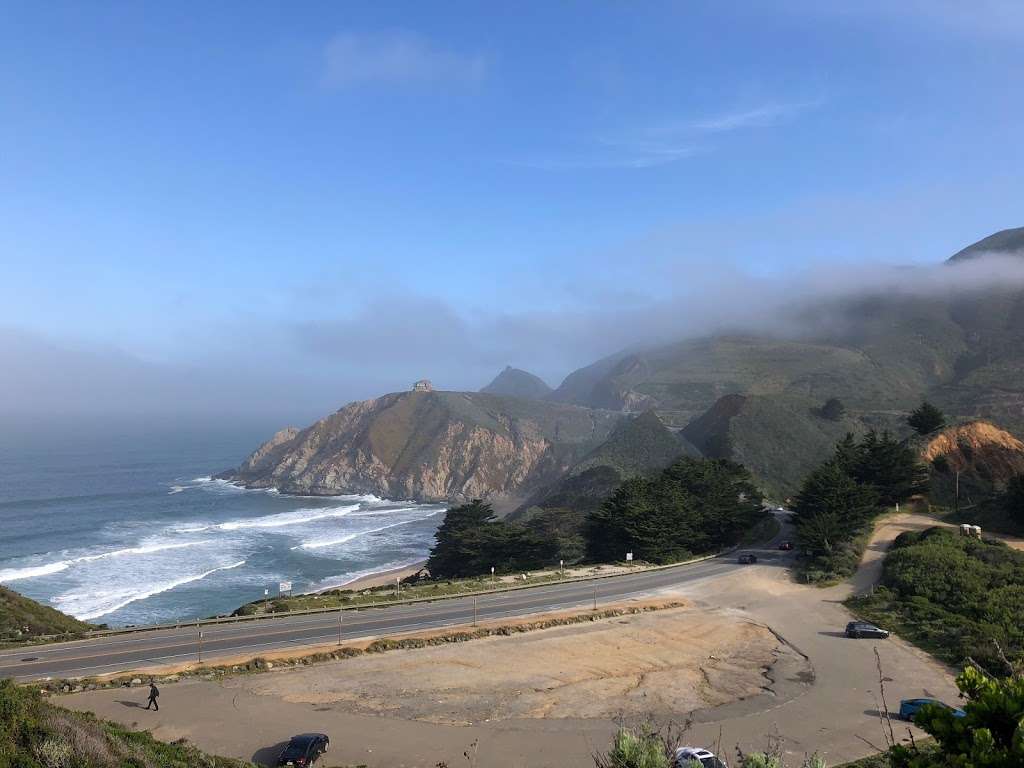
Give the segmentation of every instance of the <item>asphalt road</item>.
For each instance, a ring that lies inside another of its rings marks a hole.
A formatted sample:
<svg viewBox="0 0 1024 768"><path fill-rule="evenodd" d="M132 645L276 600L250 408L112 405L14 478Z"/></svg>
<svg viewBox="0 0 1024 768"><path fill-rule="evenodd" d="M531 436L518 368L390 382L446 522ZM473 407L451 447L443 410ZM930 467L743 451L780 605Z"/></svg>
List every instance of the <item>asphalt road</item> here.
<svg viewBox="0 0 1024 768"><path fill-rule="evenodd" d="M35 646L0 652L0 678L10 677L20 681L88 676L134 670L143 667L187 662L199 659L199 638L194 625L175 629L152 630L65 643ZM745 567L737 564L735 555L727 555L698 563L595 580L548 585L477 597L477 616L480 621L525 616L557 610L593 606L596 592L598 606L717 576ZM203 627L202 662L247 654L253 655L290 648L328 643L339 638L339 613L302 615ZM474 598L453 598L434 602L344 612L340 638L347 640L472 623L474 614ZM771 543L762 549L753 549L763 561L784 560Z"/></svg>

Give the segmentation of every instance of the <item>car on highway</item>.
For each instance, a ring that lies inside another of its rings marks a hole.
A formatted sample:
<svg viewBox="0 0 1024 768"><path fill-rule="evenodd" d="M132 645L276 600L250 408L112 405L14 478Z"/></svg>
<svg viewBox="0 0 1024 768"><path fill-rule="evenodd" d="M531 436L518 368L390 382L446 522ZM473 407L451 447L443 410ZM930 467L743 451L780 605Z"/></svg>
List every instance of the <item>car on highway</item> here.
<svg viewBox="0 0 1024 768"><path fill-rule="evenodd" d="M789 551L793 550L794 546L791 541L784 541L779 544L779 550L784 551Z"/></svg>
<svg viewBox="0 0 1024 768"><path fill-rule="evenodd" d="M308 733L293 736L278 758L276 766L294 766L298 768L307 768L315 763L329 748L329 737L321 733Z"/></svg>
<svg viewBox="0 0 1024 768"><path fill-rule="evenodd" d="M752 553L742 553L738 558L738 564L757 564L757 556Z"/></svg>
<svg viewBox="0 0 1024 768"><path fill-rule="evenodd" d="M689 764L696 762L700 763L703 768L728 768L728 766L713 753L705 749L695 747L685 746L676 749L673 768L689 768Z"/></svg>
<svg viewBox="0 0 1024 768"><path fill-rule="evenodd" d="M913 699L906 699L901 701L898 716L901 720L912 721L917 713L926 705L934 705L938 707L950 710L954 717L965 717L966 713L964 710L948 705L938 700L930 698L917 698Z"/></svg>
<svg viewBox="0 0 1024 768"><path fill-rule="evenodd" d="M885 639L889 637L889 632L870 623L862 621L854 621L847 624L845 632L846 636L850 638L868 638Z"/></svg>

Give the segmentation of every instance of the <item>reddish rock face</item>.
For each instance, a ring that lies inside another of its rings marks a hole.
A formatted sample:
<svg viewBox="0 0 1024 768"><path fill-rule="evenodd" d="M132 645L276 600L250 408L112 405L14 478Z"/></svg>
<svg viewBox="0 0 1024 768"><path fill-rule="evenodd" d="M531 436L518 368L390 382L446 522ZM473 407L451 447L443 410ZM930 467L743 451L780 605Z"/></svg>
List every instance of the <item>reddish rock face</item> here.
<svg viewBox="0 0 1024 768"><path fill-rule="evenodd" d="M304 430L284 429L255 451L237 470L225 476L252 487L275 487L284 492L308 494L371 493L385 498L442 501L523 496L539 485L556 481L580 458L606 439L622 415L572 406L474 393L413 391L352 403Z"/></svg>

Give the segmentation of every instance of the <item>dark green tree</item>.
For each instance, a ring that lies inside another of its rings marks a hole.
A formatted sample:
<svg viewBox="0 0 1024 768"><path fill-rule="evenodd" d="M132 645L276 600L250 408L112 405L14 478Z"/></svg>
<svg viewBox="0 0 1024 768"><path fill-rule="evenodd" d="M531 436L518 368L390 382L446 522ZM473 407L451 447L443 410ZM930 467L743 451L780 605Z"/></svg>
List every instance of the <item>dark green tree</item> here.
<svg viewBox="0 0 1024 768"><path fill-rule="evenodd" d="M859 446L857 459L851 473L859 483L872 486L876 491L881 505L890 506L926 491L929 479L927 467L909 446L893 438L887 431L880 434L871 429L865 436Z"/></svg>
<svg viewBox="0 0 1024 768"><path fill-rule="evenodd" d="M999 497L999 502L1009 519L1020 525L1024 526L1024 475L1017 475L1009 481L1005 490Z"/></svg>
<svg viewBox="0 0 1024 768"><path fill-rule="evenodd" d="M588 559L604 562L622 560L627 552L633 552L636 558L657 563L671 562L695 553L710 552L735 543L761 516L760 497L745 468L726 460L708 460L683 457L654 477L635 477L624 482L601 507L588 517L584 532Z"/></svg>
<svg viewBox="0 0 1024 768"><path fill-rule="evenodd" d="M925 435L941 428L945 425L945 417L941 410L936 407L926 400L918 408L911 412L907 420L908 425L912 427L918 434Z"/></svg>
<svg viewBox="0 0 1024 768"><path fill-rule="evenodd" d="M489 573L492 566L501 573L537 568L552 564L557 548L557 542L543 538L536 532L519 525L496 520L491 505L476 499L470 503L449 509L442 524L435 534L436 543L426 564L432 578L467 577Z"/></svg>
<svg viewBox="0 0 1024 768"><path fill-rule="evenodd" d="M838 421L842 419L846 412L845 406L840 399L833 397L826 401L819 412L822 418L832 421Z"/></svg>
<svg viewBox="0 0 1024 768"><path fill-rule="evenodd" d="M843 543L851 539L861 527L877 513L878 496L873 488L858 483L842 466L839 461L833 459L820 466L806 478L795 501L793 520L797 530L797 537L802 550L813 555L830 555Z"/></svg>

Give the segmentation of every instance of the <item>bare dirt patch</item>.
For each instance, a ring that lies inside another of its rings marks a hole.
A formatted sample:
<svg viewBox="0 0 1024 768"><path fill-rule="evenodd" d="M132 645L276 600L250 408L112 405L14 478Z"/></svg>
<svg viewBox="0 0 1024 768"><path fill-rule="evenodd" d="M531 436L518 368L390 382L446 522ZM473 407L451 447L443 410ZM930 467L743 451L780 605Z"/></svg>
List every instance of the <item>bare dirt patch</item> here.
<svg viewBox="0 0 1024 768"><path fill-rule="evenodd" d="M712 707L760 693L769 682L766 673L782 655L793 653L766 628L732 612L683 608L617 617L583 625L557 627L516 636L492 638L466 643L400 651L259 676L230 679L223 684L252 693L354 713L459 725L511 719L554 718L612 718L620 714L681 713Z"/></svg>

